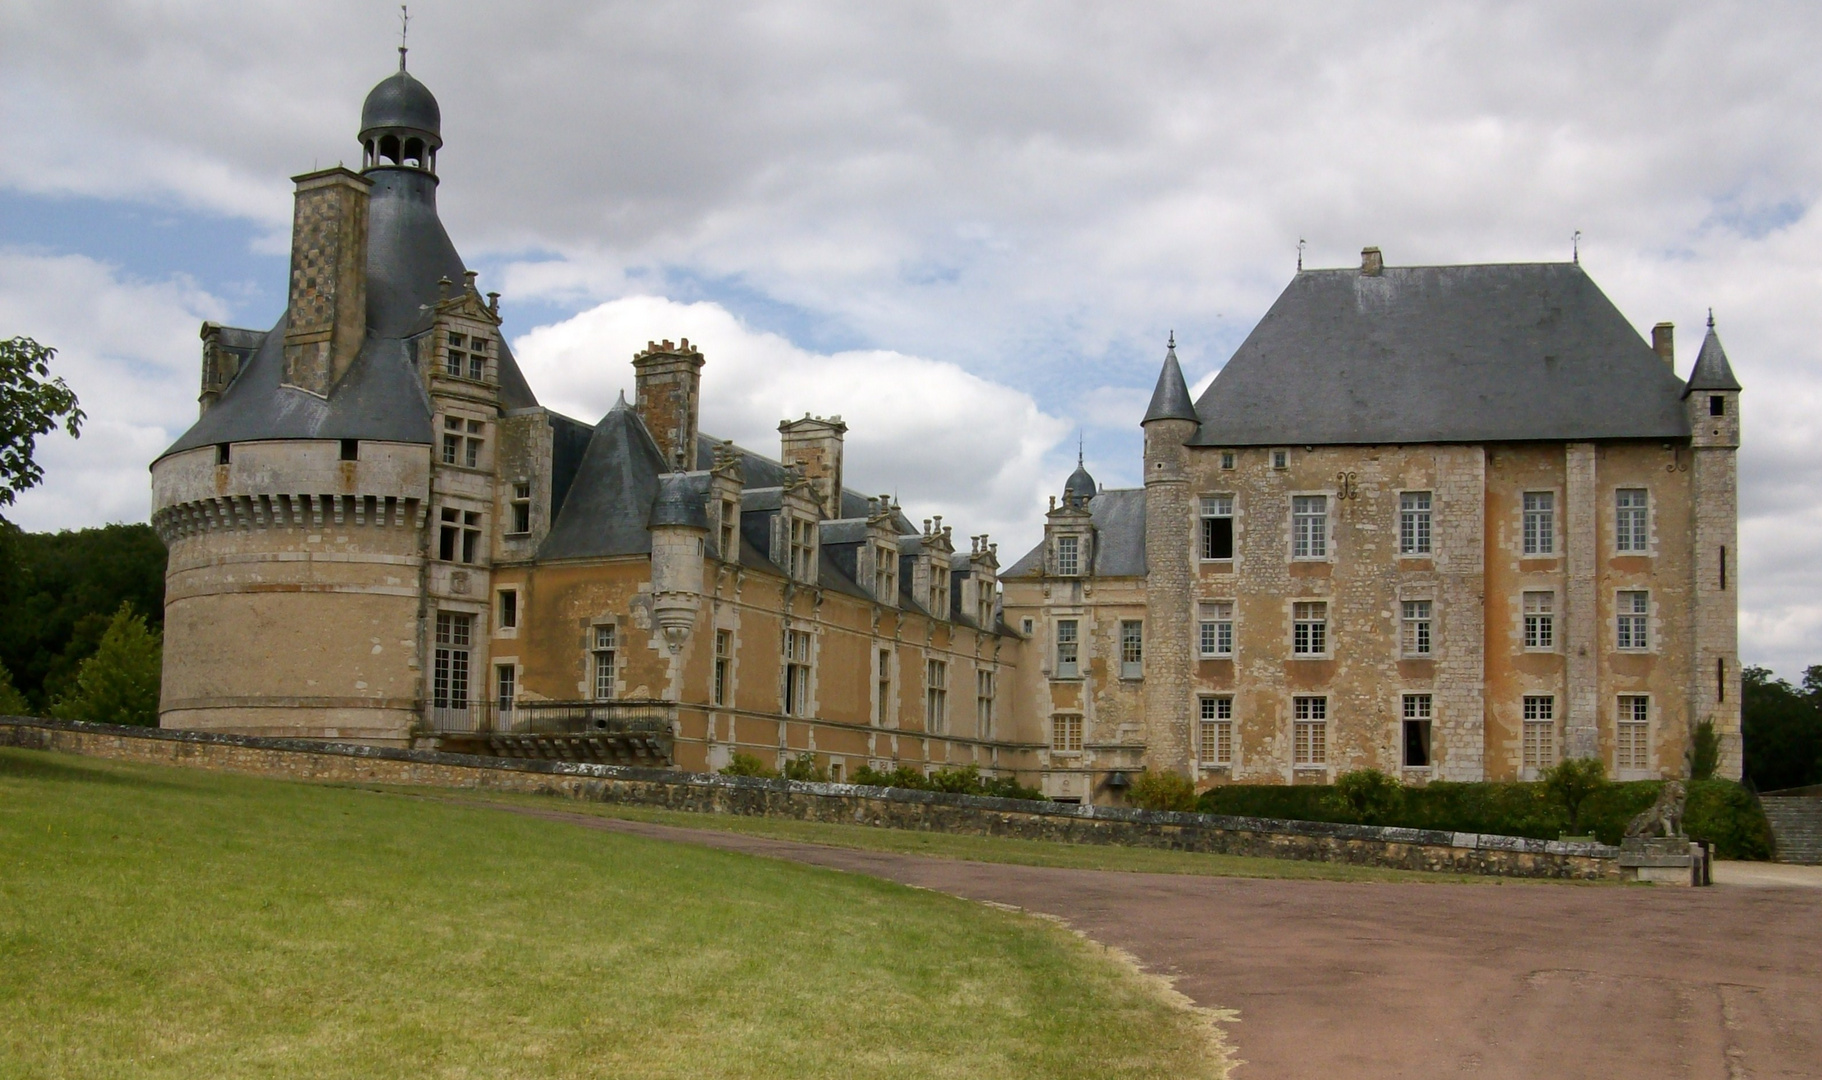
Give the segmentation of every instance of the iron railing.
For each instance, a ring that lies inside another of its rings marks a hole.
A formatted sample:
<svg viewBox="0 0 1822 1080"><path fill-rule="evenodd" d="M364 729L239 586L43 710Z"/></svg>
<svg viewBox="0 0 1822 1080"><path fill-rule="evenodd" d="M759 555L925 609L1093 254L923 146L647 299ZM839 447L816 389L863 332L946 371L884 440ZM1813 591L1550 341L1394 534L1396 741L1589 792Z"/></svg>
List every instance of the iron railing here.
<svg viewBox="0 0 1822 1080"><path fill-rule="evenodd" d="M473 702L426 706L425 727L436 734L641 734L670 735L675 714L675 702L639 699L600 701L519 701L507 703Z"/></svg>

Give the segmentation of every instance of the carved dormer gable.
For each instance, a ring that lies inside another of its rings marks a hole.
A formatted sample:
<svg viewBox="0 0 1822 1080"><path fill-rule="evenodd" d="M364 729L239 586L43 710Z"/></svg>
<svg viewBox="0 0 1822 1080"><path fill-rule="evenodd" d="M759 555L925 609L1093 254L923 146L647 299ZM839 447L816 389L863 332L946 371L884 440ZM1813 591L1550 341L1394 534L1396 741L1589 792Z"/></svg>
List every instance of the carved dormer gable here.
<svg viewBox="0 0 1822 1080"><path fill-rule="evenodd" d="M943 526L941 516L924 521L924 532L917 538L918 544L916 558L914 563L913 598L934 617L941 620L950 620L951 556L954 550L950 529Z"/></svg>
<svg viewBox="0 0 1822 1080"><path fill-rule="evenodd" d="M989 543L988 534L970 537L970 550L967 560L967 577L963 585L963 603L967 614L983 630L994 630L997 593L997 575L999 567L997 556L997 544Z"/></svg>
<svg viewBox="0 0 1822 1080"><path fill-rule="evenodd" d="M469 271L463 285L457 286L443 278L441 296L433 308L434 326L427 340L418 340L419 365L428 390L434 397L441 394L498 404L500 340L496 293L485 300L475 291L475 272Z"/></svg>
<svg viewBox="0 0 1822 1080"><path fill-rule="evenodd" d="M1043 567L1046 576L1073 578L1084 578L1092 575L1096 532L1088 500L1068 497L1060 504L1053 498L1046 519L1046 540Z"/></svg>
<svg viewBox="0 0 1822 1080"><path fill-rule="evenodd" d="M882 495L868 500L867 528L864 540L857 555L857 575L860 584L867 588L879 604L895 608L899 606L900 584L900 540L895 521L895 507L888 496Z"/></svg>
<svg viewBox="0 0 1822 1080"><path fill-rule="evenodd" d="M795 581L814 584L818 578L819 555L818 548L818 524L821 514L821 507L813 488L799 468L787 465L784 470L780 508L772 524L770 557Z"/></svg>
<svg viewBox="0 0 1822 1080"><path fill-rule="evenodd" d="M730 440L715 446L709 482L709 504L707 508L716 556L726 562L735 563L739 561L741 497L744 486L744 477L739 454Z"/></svg>

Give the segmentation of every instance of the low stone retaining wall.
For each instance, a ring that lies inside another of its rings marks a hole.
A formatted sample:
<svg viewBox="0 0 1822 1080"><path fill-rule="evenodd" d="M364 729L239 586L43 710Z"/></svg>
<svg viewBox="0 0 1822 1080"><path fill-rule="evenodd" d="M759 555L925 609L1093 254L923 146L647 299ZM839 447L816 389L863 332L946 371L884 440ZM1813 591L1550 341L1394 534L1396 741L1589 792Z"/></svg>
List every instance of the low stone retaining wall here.
<svg viewBox="0 0 1822 1080"><path fill-rule="evenodd" d="M1527 838L1035 802L889 788L683 773L668 770L554 761L485 758L385 747L0 717L0 745L138 762L197 767L294 780L415 785L564 795L576 799L671 809L1076 843L1107 844L1516 877L1598 880L1619 879L1618 849L1594 843L1547 842Z"/></svg>

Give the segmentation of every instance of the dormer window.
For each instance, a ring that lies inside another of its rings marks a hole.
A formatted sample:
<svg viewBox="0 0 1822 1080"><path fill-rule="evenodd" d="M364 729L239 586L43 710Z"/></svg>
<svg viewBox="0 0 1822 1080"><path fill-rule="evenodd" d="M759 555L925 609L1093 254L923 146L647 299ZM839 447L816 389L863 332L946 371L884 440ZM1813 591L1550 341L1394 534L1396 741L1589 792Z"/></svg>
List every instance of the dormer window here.
<svg viewBox="0 0 1822 1080"><path fill-rule="evenodd" d="M816 526L814 522L792 516L789 525L789 569L792 576L802 581L810 581L815 579L816 557L815 545L816 537Z"/></svg>
<svg viewBox="0 0 1822 1080"><path fill-rule="evenodd" d="M938 561L943 558L940 552L934 555L931 569L928 602L926 606L933 616L940 619L949 618L950 570Z"/></svg>
<svg viewBox="0 0 1822 1080"><path fill-rule="evenodd" d="M876 598L885 602L896 596L898 591L898 565L899 557L895 546L880 543L875 549L874 593Z"/></svg>
<svg viewBox="0 0 1822 1080"><path fill-rule="evenodd" d="M991 580L982 580L979 587L977 601L977 625L983 629L991 629L993 621L994 594Z"/></svg>
<svg viewBox="0 0 1822 1080"><path fill-rule="evenodd" d="M1060 536L1055 538L1055 561L1056 573L1060 576L1078 576L1080 572L1079 538L1075 536Z"/></svg>
<svg viewBox="0 0 1822 1080"><path fill-rule="evenodd" d="M447 336L447 349L445 363L445 372L448 376L476 381L485 381L490 340L482 335L470 335L451 331Z"/></svg>
<svg viewBox="0 0 1822 1080"><path fill-rule="evenodd" d="M738 556L737 539L737 527L739 507L737 501L730 498L722 499L719 527L719 550L722 559L726 561L737 561Z"/></svg>

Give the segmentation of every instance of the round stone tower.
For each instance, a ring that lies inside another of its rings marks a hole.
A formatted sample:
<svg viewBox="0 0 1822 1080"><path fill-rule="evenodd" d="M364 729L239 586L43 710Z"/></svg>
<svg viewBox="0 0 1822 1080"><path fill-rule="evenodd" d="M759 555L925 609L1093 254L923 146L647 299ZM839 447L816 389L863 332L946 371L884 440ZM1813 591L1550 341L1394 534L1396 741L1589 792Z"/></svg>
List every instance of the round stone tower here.
<svg viewBox="0 0 1822 1080"><path fill-rule="evenodd" d="M441 112L429 90L401 68L373 89L362 111L363 171L334 168L297 177L287 310L268 332L204 325L201 416L152 466L152 522L169 549L161 723L164 727L406 744L434 696L468 700L469 650L485 632L492 452L433 456L437 436L458 410L464 439L483 446L501 409L536 405L498 332L491 305L481 303L435 211ZM445 620L433 599L439 583L480 597L466 622ZM439 568L437 543L452 512L458 531L454 568ZM441 380L462 383L462 410L449 409ZM450 484L438 473L450 459L468 467ZM432 663L440 648L461 663Z"/></svg>

